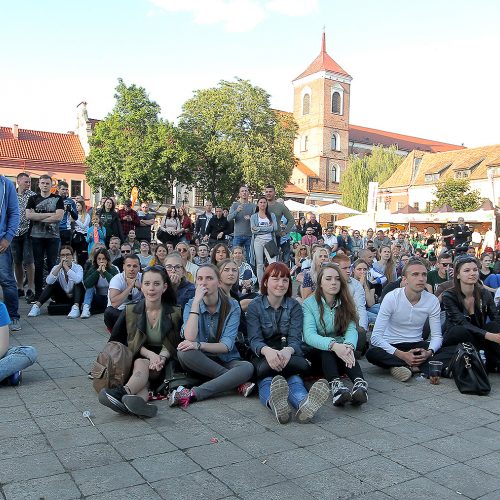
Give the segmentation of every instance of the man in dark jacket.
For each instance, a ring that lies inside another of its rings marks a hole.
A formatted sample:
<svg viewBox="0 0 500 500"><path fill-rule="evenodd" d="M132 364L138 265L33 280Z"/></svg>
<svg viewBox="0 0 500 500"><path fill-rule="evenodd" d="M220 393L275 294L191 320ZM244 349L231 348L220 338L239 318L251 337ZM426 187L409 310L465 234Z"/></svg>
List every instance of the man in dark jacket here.
<svg viewBox="0 0 500 500"><path fill-rule="evenodd" d="M223 209L220 207L216 207L215 212L215 217L212 217L208 223L206 229L206 233L203 241L208 241L210 247L212 247L216 244L224 241L230 230L230 225L227 220L223 213Z"/></svg>
<svg viewBox="0 0 500 500"><path fill-rule="evenodd" d="M197 218L195 226L195 234L196 244L200 243L207 233L206 229L210 220L214 215L212 211L213 204L208 200L205 204L205 212L199 215Z"/></svg>

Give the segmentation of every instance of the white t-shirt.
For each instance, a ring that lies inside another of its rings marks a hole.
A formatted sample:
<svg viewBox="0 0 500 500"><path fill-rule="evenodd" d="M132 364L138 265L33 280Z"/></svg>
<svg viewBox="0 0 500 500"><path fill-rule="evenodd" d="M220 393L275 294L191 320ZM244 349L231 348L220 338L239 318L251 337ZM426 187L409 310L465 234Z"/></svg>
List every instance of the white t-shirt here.
<svg viewBox="0 0 500 500"><path fill-rule="evenodd" d="M111 280L109 284L108 297L108 307L112 305L110 298L110 290L113 289L117 290L121 293L127 288L127 284L125 278L124 271L114 276ZM131 292L132 296L130 301L128 298L116 309L123 310L127 304L132 303L138 302L143 296L142 292L138 288L134 287ZM142 274L138 272L137 279L140 284L142 281Z"/></svg>
<svg viewBox="0 0 500 500"><path fill-rule="evenodd" d="M258 220L258 226L261 227L271 227L272 223L266 218L261 218L259 215ZM268 241L272 240L272 233L270 232L268 233L258 234L257 237L262 240Z"/></svg>

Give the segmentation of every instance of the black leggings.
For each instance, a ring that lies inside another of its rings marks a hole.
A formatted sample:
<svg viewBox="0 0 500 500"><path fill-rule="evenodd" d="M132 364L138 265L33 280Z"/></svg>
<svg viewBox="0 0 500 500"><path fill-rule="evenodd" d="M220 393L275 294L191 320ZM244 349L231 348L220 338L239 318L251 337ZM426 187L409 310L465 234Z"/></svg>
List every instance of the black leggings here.
<svg viewBox="0 0 500 500"><path fill-rule="evenodd" d="M51 299L57 303L62 304L76 304L81 305L83 298L84 294L84 290L82 284L80 283L75 284L73 288L73 292L72 296L68 296L68 294L64 291L59 283L57 282L46 286L43 290L38 300L40 304L44 304L47 300Z"/></svg>
<svg viewBox="0 0 500 500"><path fill-rule="evenodd" d="M356 378L364 378L361 368L357 360L355 364L352 368L348 368L343 360L341 360L333 351L325 351L314 349L308 355L308 357L312 362L316 372L320 371L329 383L342 375L346 374L352 382Z"/></svg>

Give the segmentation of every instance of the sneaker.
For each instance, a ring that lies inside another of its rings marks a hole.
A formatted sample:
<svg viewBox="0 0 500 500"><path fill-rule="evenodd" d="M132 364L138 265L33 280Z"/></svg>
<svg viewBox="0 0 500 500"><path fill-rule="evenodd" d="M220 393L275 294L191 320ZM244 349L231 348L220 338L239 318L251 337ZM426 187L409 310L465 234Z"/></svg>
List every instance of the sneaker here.
<svg viewBox="0 0 500 500"><path fill-rule="evenodd" d="M412 376L412 372L408 367L402 366L398 366L400 367L392 367L390 370L391 375L396 379L402 382L405 382L409 380Z"/></svg>
<svg viewBox="0 0 500 500"><path fill-rule="evenodd" d="M67 314L67 318L71 319L75 319L80 317L80 309L78 305L74 304L71 309L68 315Z"/></svg>
<svg viewBox="0 0 500 500"><path fill-rule="evenodd" d="M9 329L14 332L16 331L20 331L22 329L19 318L13 318Z"/></svg>
<svg viewBox="0 0 500 500"><path fill-rule="evenodd" d="M29 313L28 312L28 317L36 317L40 315L41 311L39 306L35 304L33 304L33 305Z"/></svg>
<svg viewBox="0 0 500 500"><path fill-rule="evenodd" d="M18 298L24 297L25 295L25 293L23 289L18 289Z"/></svg>
<svg viewBox="0 0 500 500"><path fill-rule="evenodd" d="M22 380L22 371L18 371L12 374L6 379L7 385L12 386L17 386L21 384Z"/></svg>
<svg viewBox="0 0 500 500"><path fill-rule="evenodd" d="M337 378L330 382L331 390L333 398L333 405L337 407L343 407L346 403L351 401L351 392L344 384L341 380Z"/></svg>
<svg viewBox="0 0 500 500"><path fill-rule="evenodd" d="M368 401L368 397L367 390L368 386L367 382L363 379L358 377L359 378L355 378L353 387L351 391L351 400L353 405L362 405Z"/></svg>
<svg viewBox="0 0 500 500"><path fill-rule="evenodd" d="M32 304L32 303L36 302L36 300L34 292L30 289L28 289L25 296L25 299L28 304Z"/></svg>
<svg viewBox="0 0 500 500"><path fill-rule="evenodd" d="M148 404L144 399L137 395L127 395L122 396L122 402L125 406L129 412L137 416L150 418L156 416L158 409L157 405L152 404Z"/></svg>
<svg viewBox="0 0 500 500"><path fill-rule="evenodd" d="M289 390L288 384L285 378L277 374L272 380L270 390L270 397L268 403L271 410L280 424L286 424L291 421L292 413L288 400Z"/></svg>
<svg viewBox="0 0 500 500"><path fill-rule="evenodd" d="M240 385L237 389L238 393L242 395L244 397L248 397L253 391L256 386L256 384L252 382L247 382L245 383Z"/></svg>
<svg viewBox="0 0 500 500"><path fill-rule="evenodd" d="M80 317L83 319L89 318L91 315L90 310L90 306L87 304L83 304L81 315Z"/></svg>
<svg viewBox="0 0 500 500"><path fill-rule="evenodd" d="M184 386L180 386L170 393L168 397L170 407L176 406L180 406L182 408L186 408L190 404L191 400L191 394L192 396L191 390L183 387Z"/></svg>
<svg viewBox="0 0 500 500"><path fill-rule="evenodd" d="M113 389L105 388L100 391L98 397L99 402L104 405L108 407L114 411L118 413L129 414L129 412L125 405L122 402L122 397L128 394L127 393L123 386L119 386Z"/></svg>
<svg viewBox="0 0 500 500"><path fill-rule="evenodd" d="M320 379L313 384L306 399L301 404L296 414L296 417L299 423L309 423L319 409L327 400L330 392L328 384L326 380Z"/></svg>

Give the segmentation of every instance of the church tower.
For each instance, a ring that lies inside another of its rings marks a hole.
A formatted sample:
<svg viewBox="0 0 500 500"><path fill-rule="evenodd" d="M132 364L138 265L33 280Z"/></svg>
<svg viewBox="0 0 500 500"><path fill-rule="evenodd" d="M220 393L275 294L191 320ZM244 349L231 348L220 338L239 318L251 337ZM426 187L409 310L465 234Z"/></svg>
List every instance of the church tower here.
<svg viewBox="0 0 500 500"><path fill-rule="evenodd" d="M294 91L294 117L298 125L298 135L294 144L294 155L318 177L316 178L309 177L308 191L333 195L337 194L334 198L338 198L338 183L347 165L348 154L349 128L350 84L352 77L327 54L325 33L323 33L320 55L293 81Z"/></svg>

